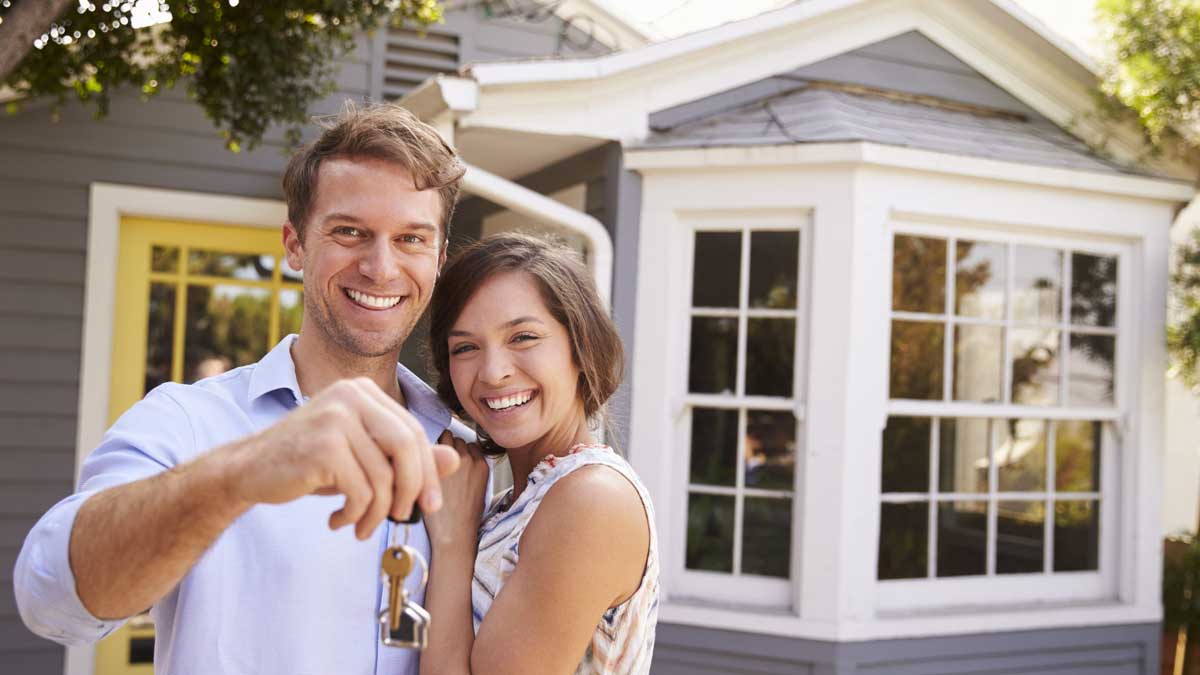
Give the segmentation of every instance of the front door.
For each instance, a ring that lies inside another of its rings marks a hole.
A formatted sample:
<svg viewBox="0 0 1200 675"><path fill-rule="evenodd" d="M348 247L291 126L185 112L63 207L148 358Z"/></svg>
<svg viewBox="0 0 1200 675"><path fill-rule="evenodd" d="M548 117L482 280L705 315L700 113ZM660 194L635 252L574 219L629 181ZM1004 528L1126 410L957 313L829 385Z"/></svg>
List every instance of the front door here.
<svg viewBox="0 0 1200 675"><path fill-rule="evenodd" d="M110 390L109 425L154 387L166 381L190 383L260 359L281 337L299 330L303 306L301 276L285 264L279 228L248 227L142 218L122 218L120 236ZM96 675L130 675L153 672L153 628L146 613L96 645Z"/></svg>

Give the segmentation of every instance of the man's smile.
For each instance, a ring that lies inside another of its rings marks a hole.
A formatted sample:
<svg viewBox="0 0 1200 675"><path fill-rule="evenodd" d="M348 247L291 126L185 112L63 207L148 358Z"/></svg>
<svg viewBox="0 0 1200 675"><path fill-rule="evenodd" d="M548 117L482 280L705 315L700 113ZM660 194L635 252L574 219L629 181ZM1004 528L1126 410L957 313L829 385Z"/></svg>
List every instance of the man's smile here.
<svg viewBox="0 0 1200 675"><path fill-rule="evenodd" d="M346 288L344 290L346 296L354 303L364 308L374 310L385 310L393 308L403 300L405 296L385 296L373 295L352 289Z"/></svg>

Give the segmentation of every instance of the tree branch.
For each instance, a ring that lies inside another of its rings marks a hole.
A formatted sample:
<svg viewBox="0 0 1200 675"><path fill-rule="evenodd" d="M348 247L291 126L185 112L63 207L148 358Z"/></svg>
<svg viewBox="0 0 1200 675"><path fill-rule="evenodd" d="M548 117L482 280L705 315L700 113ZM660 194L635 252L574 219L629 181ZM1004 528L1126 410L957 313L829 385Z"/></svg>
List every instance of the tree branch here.
<svg viewBox="0 0 1200 675"><path fill-rule="evenodd" d="M10 73L17 67L33 45L34 40L47 31L53 22L73 5L77 3L77 0L18 0L3 16L3 21L0 25L0 82L5 81Z"/></svg>

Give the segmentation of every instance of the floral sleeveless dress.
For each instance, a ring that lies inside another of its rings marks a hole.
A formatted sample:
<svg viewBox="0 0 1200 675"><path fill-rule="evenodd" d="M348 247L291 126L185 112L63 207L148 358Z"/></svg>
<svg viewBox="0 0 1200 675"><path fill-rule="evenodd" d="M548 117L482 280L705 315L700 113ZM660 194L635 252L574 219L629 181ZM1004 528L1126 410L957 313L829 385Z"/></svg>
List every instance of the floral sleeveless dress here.
<svg viewBox="0 0 1200 675"><path fill-rule="evenodd" d="M652 505L648 492L629 464L609 447L602 445L576 445L566 457L547 456L531 471L526 488L516 501L512 501L512 489L493 500L483 518L472 586L472 606L476 633L490 606L518 563L520 538L544 497L555 482L579 468L592 465L605 465L623 475L637 490L646 511L650 534L649 552L641 583L633 595L625 602L608 610L599 622L582 660L575 671L577 675L641 674L649 672L654 644L659 602L659 565L658 544Z"/></svg>

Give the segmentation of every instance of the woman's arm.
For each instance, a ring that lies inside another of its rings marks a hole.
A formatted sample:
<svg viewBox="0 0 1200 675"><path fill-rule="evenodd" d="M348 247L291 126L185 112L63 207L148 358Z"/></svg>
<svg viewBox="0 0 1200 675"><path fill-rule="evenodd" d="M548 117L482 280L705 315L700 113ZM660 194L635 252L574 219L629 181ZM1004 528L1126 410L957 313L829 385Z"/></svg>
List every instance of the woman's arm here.
<svg viewBox="0 0 1200 675"><path fill-rule="evenodd" d="M605 611L631 597L641 583L649 548L649 528L646 511L636 490L620 473L602 466L588 466L575 471L558 481L549 491L521 538L519 563L490 608L473 643L459 646L470 653L470 670L454 670L458 673L572 673L576 669Z"/></svg>

